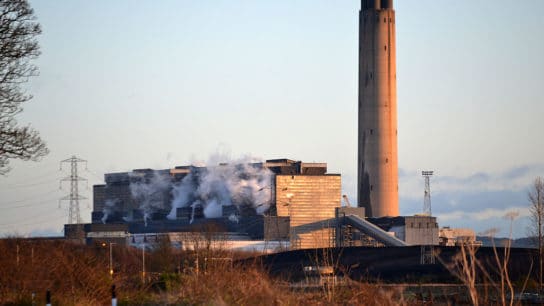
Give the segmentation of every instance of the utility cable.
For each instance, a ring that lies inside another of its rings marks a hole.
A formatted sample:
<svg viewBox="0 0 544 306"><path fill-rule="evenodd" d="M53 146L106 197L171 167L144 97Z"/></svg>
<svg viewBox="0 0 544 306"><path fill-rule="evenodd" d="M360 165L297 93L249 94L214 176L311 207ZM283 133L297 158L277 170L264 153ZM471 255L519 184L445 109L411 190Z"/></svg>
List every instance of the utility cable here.
<svg viewBox="0 0 544 306"><path fill-rule="evenodd" d="M29 200L33 200L39 198L43 201L42 197L47 195L59 192L58 189L56 189L48 192L25 198L23 199L12 201L7 202L6 204L12 204L25 202Z"/></svg>
<svg viewBox="0 0 544 306"><path fill-rule="evenodd" d="M25 219L29 221L32 220L35 222L27 223L29 224L21 223L20 224L21 221L13 223L8 223L0 224L0 228L2 227L6 227L24 225L29 225L36 224L35 221L38 221L39 221L43 219L42 217L44 217L49 220L55 220L55 217L52 216L58 215L56 214L49 214L45 215L36 215ZM60 219L61 217L58 216L56 216L56 219ZM65 218L67 216L63 216L62 218Z"/></svg>
<svg viewBox="0 0 544 306"><path fill-rule="evenodd" d="M10 185L2 186L3 187L8 187L5 189L22 189L30 187L41 186L45 185L50 184L55 181L51 180L46 180L48 181L44 181L36 183L23 185L14 185L8 186Z"/></svg>
<svg viewBox="0 0 544 306"><path fill-rule="evenodd" d="M21 223L10 225L0 225L0 228L8 228L14 226L22 226L37 225L51 222L52 221L57 221L66 218L66 216L62 216L62 217L53 218L49 218L46 220L41 221L39 222L25 223Z"/></svg>
<svg viewBox="0 0 544 306"><path fill-rule="evenodd" d="M26 204L10 206L2 206L0 203L0 208L3 209L21 208L28 207L41 206L45 204L50 204L52 200L53 201L58 201L58 199L57 198L53 198L51 199L46 199L39 202L36 202L32 204Z"/></svg>
<svg viewBox="0 0 544 306"><path fill-rule="evenodd" d="M96 173L88 169L87 170L88 174L89 173L96 178L101 181L104 181L104 177L99 175Z"/></svg>
<svg viewBox="0 0 544 306"><path fill-rule="evenodd" d="M45 174L33 177L30 177L27 179L16 181L9 184L4 185L2 186L11 187L16 187L16 186L32 184L38 182L44 182L43 178L54 176L58 176L60 171L56 170L58 171L52 171L45 173ZM56 177L52 179L56 180Z"/></svg>

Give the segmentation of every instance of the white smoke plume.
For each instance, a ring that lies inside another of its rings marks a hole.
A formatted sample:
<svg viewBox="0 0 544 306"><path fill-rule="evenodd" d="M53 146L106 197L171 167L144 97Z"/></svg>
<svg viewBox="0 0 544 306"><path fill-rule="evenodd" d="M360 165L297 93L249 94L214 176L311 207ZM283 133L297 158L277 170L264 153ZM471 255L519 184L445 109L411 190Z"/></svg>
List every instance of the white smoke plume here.
<svg viewBox="0 0 544 306"><path fill-rule="evenodd" d="M238 223L239 221L239 219L237 215L233 214L232 214L230 215L229 215L228 219L232 222Z"/></svg>
<svg viewBox="0 0 544 306"><path fill-rule="evenodd" d="M167 209L163 203L167 203L166 198L170 196L169 194L171 186L171 181L169 175L161 175L158 171L154 171L151 177L146 177L144 172L131 173L131 178L130 189L133 200L134 199L141 204L139 208L143 214L144 223L147 227L147 221L151 219L151 215L156 211L162 209Z"/></svg>
<svg viewBox="0 0 544 306"><path fill-rule="evenodd" d="M172 193L172 207L171 211L167 216L167 218L172 220L176 219L176 208L186 207L192 204L191 199L195 198L195 193L196 187L192 173L190 173L183 178L181 182L173 186Z"/></svg>
<svg viewBox="0 0 544 306"><path fill-rule="evenodd" d="M145 171L131 172L130 177L130 189L132 197L136 203L140 204L139 208L143 215L145 224L150 220L152 214L157 211L171 208L168 219L176 219L177 209L184 207L191 207L191 224L194 220L196 208L201 207L206 218L218 218L222 216L223 206L235 205L238 210L252 208L258 214L264 214L270 207L272 191L271 187L273 174L254 159L242 159L221 164L217 163L218 157L213 156L213 165L202 167L196 167L179 182L173 183L169 173L155 171L151 174ZM105 212L103 222L110 216L115 203L106 206L109 210Z"/></svg>
<svg viewBox="0 0 544 306"><path fill-rule="evenodd" d="M101 218L102 223L106 224L106 222L109 216L113 214L117 209L116 208L117 205L120 201L117 199L111 200L113 199L109 199L105 201L105 202L103 210L103 215L102 220Z"/></svg>
<svg viewBox="0 0 544 306"><path fill-rule="evenodd" d="M254 164L256 162L253 158L229 162L228 164L214 165L199 170L198 174L192 172L188 175L179 183L174 185L172 195L173 195L172 210L168 217L174 220L177 208L192 206L194 211L198 200L204 209L204 214L206 218L217 218L222 216L222 210L223 206L235 205L239 210L244 206L251 206L259 215L264 213L270 208L271 196L272 172L264 167Z"/></svg>

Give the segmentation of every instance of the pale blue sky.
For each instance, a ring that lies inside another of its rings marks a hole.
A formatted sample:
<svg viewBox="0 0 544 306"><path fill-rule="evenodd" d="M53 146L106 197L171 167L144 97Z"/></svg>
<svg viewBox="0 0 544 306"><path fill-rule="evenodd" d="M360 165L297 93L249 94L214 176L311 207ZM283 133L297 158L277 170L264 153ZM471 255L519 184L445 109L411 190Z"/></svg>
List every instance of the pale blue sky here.
<svg viewBox="0 0 544 306"><path fill-rule="evenodd" d="M342 173L345 191L355 203L356 158L358 13L360 1L291 0L155 1L31 1L44 31L40 38L42 54L37 62L41 73L27 85L35 97L18 119L39 129L52 153L40 163L11 163L14 168L7 177L0 177L0 233L58 232L66 221L66 202L59 210L57 199L70 189L58 190L58 180L58 161L75 154L88 160L90 172L83 172L91 184L99 183L104 172L126 171L135 168L165 168L206 159L220 148L229 147L233 157L248 154L266 159L286 157L299 160L328 162L330 172ZM542 89L544 65L544 2L539 0L396 1L397 37L400 199L401 214L419 213L422 205L423 185L419 170L433 169L433 209L441 225L470 226L480 232L496 226L507 229L501 216L513 208L526 215L526 192L535 175L544 175L544 138L541 134L544 105ZM526 218L516 221L515 236L525 236ZM90 221L91 200L82 205L82 219ZM93 194L82 185L83 193L89 197Z"/></svg>

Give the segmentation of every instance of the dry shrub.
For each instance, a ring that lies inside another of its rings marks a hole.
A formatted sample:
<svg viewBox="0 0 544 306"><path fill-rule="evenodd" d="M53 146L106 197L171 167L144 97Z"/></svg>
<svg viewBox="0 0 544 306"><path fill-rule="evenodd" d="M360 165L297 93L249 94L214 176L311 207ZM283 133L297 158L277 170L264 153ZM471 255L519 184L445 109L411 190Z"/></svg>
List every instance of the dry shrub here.
<svg viewBox="0 0 544 306"><path fill-rule="evenodd" d="M378 285L371 285L356 283L346 284L336 289L334 300L328 300L328 295L321 290L293 290L286 284L270 279L266 273L257 267L244 268L246 269L236 268L222 268L199 275L186 275L182 280L178 288L171 293L178 292L175 301L171 297L167 302L196 305L329 305L406 305L400 290L389 290L383 289Z"/></svg>
<svg viewBox="0 0 544 306"><path fill-rule="evenodd" d="M0 259L0 302L6 304L13 303L17 304L32 300L32 292L37 296L33 299L38 303L45 303L45 291L51 290L54 302L65 305L95 305L105 303L109 297L109 276L106 269L98 270L97 267L107 267L107 263L103 257L97 256L93 249L61 241L49 241L14 239L2 239L0 243L0 251L3 255Z"/></svg>
<svg viewBox="0 0 544 306"><path fill-rule="evenodd" d="M115 274L112 280L109 274L109 247L79 245L61 240L53 241L18 239L0 239L0 305L45 304L45 291L51 290L54 305L106 305L110 303L110 290L112 282L117 285L120 305L321 305L404 305L401 292L396 290L385 290L375 285L366 285L358 283L346 283L334 290L334 296L330 295L331 291L317 289L295 290L290 288L288 284L270 278L267 272L261 269L257 263L233 266L233 261L228 258L245 256L241 254L208 250L191 252L182 252L170 249L164 245L153 251L146 250L146 271L150 272L144 284L141 277L142 250L116 245L112 248ZM32 292L37 295L32 299Z"/></svg>
<svg viewBox="0 0 544 306"><path fill-rule="evenodd" d="M213 303L229 305L256 305L261 304L264 300L269 305L282 305L289 304L291 297L287 294L278 290L272 285L272 281L261 271L254 267L245 269L237 268L232 268L227 265L218 266L202 271L197 274L184 275L181 279L177 294L178 302L193 304L204 304Z"/></svg>

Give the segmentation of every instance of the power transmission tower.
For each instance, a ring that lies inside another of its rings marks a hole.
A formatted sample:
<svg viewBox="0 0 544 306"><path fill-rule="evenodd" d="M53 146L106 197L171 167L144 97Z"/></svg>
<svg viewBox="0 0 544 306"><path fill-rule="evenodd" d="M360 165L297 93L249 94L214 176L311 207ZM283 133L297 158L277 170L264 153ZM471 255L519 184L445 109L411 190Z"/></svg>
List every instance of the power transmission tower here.
<svg viewBox="0 0 544 306"><path fill-rule="evenodd" d="M87 168L87 161L76 157L75 155L70 158L65 160L60 161L60 170L62 170L63 163L70 163L71 171L71 175L60 180L61 185L63 181L70 181L70 194L60 199L60 201L66 200L70 200L69 211L68 224L74 224L81 223L80 210L79 205L79 201L87 198L79 195L78 191L78 187L79 181L87 181L87 179L82 177L78 176L78 163L84 163Z"/></svg>
<svg viewBox="0 0 544 306"><path fill-rule="evenodd" d="M424 177L425 181L424 200L423 213L426 215L430 216L432 215L431 204L431 199L430 182L430 178L433 174L433 171L422 171L422 176Z"/></svg>

